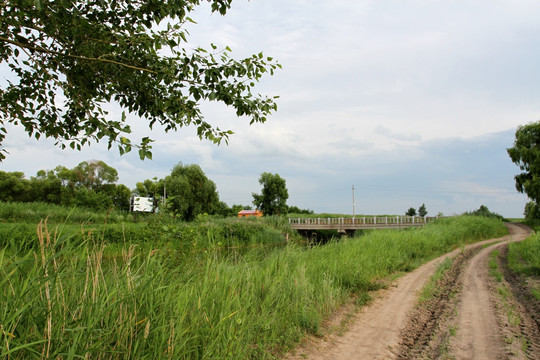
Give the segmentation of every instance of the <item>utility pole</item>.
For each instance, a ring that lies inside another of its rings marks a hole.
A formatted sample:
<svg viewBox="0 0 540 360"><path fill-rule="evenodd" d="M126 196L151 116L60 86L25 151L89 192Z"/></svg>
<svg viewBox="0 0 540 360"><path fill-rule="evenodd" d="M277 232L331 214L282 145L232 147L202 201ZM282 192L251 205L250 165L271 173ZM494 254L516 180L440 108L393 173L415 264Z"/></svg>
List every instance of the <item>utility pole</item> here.
<svg viewBox="0 0 540 360"><path fill-rule="evenodd" d="M353 220L355 217L355 199L354 192L355 188L353 184L352 188L352 192L353 208Z"/></svg>
<svg viewBox="0 0 540 360"><path fill-rule="evenodd" d="M164 182L164 188L162 203L165 204L166 196L166 185L164 180L163 184Z"/></svg>

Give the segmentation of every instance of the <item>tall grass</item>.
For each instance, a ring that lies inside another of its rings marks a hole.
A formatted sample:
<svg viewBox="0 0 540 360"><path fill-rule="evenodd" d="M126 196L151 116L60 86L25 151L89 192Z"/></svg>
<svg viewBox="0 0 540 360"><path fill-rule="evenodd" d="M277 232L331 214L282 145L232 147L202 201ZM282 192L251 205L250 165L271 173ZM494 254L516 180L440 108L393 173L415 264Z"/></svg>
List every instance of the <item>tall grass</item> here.
<svg viewBox="0 0 540 360"><path fill-rule="evenodd" d="M263 245L284 245L288 234L291 240L298 238L298 234L292 233L291 229L278 222L269 220L227 218L190 222L184 222L168 218L161 220L156 216L157 220L135 223L110 223L96 224L92 223L72 224L54 224L52 228L59 228L62 234L70 238L72 242L81 242L89 233L99 237L107 244L123 244L127 242L141 245L157 247L173 247L186 253L197 252L220 248L248 248ZM28 223L0 223L0 248L9 245L12 238L16 238L19 245L28 249L37 247L36 225Z"/></svg>
<svg viewBox="0 0 540 360"><path fill-rule="evenodd" d="M538 233L534 233L523 241L509 244L508 257L508 263L511 270L515 272L531 276L540 276L540 236Z"/></svg>
<svg viewBox="0 0 540 360"><path fill-rule="evenodd" d="M492 219L463 217L443 220L420 229L373 232L365 236L307 249L294 244L262 254L256 249L241 256L224 256L214 251L197 253L190 257L178 257L176 253L126 242L116 253L108 253L104 240L93 234L86 234L82 242L48 229L42 222L37 229L38 245L36 249L29 250L20 247L15 239L0 251L0 305L0 351L0 358L19 359L45 358L138 359L205 359L274 358L296 344L305 333L317 334L322 320L354 294L365 300L367 292L378 287L379 281L396 272L408 271L431 258L466 243L503 234L504 228L501 222Z"/></svg>
<svg viewBox="0 0 540 360"><path fill-rule="evenodd" d="M123 212L115 210L100 212L78 207L66 207L64 206L37 202L31 203L9 202L0 202L0 222L23 223L38 223L41 219L48 218L49 223L63 223L78 224L85 223L102 224L106 222L112 223L131 222L135 220L133 214Z"/></svg>

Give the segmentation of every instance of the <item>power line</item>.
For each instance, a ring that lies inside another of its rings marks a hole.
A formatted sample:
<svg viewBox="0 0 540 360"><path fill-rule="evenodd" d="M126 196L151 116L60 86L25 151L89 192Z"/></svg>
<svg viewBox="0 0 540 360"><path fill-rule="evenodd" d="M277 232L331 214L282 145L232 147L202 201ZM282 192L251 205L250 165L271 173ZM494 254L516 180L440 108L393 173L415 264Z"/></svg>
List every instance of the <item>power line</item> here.
<svg viewBox="0 0 540 360"><path fill-rule="evenodd" d="M464 194L516 194L518 191L502 190L453 190L440 189L426 188L422 189L408 188L393 188L373 187L369 187L363 186L361 187L355 187L355 189L360 191L364 190L375 191L398 192L410 192L431 193ZM289 193L290 196L294 196L316 194L336 192L345 192L347 188L341 187L343 188L336 188L316 190L307 192L297 192Z"/></svg>

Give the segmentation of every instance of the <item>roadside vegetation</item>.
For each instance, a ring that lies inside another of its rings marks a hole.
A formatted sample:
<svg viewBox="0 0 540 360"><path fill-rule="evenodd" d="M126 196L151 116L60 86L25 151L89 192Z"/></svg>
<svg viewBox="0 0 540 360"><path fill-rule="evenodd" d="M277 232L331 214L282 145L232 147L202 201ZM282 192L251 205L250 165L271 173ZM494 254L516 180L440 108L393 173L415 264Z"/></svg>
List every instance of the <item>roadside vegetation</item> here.
<svg viewBox="0 0 540 360"><path fill-rule="evenodd" d="M439 284L441 280L452 266L453 262L452 258L448 257L438 265L434 273L422 289L418 301L421 304L431 300L440 296L442 289Z"/></svg>
<svg viewBox="0 0 540 360"><path fill-rule="evenodd" d="M538 330L537 325L533 321L530 315L535 313L528 306L529 301L524 301L523 297L529 297L527 287L520 287L519 282L515 282L515 276L509 276L506 266L508 257L508 252L506 248L501 251L495 250L489 254L489 273L492 279L493 293L496 298L494 303L496 308L500 323L504 325L502 332L507 349L515 358L533 358L536 351L533 345L535 341L534 329Z"/></svg>
<svg viewBox="0 0 540 360"><path fill-rule="evenodd" d="M540 235L536 232L525 240L517 243L513 243L509 244L507 257L510 270L523 276L533 296L540 301ZM535 231L539 231L537 227Z"/></svg>
<svg viewBox="0 0 540 360"><path fill-rule="evenodd" d="M15 231L4 231L0 245L0 303L8 305L0 308L0 357L14 359L83 357L101 359L134 358L274 358L296 345L305 334L318 334L323 320L354 296L359 304L369 300L369 292L384 286L386 280L413 269L432 258L468 243L504 234L506 230L501 221L489 218L468 216L441 219L422 228L396 231L384 230L366 233L356 238L332 241L324 246L306 247L289 228L286 218L276 216L259 219L217 218L201 216L189 223L161 215L138 222L79 223L57 220L52 213L49 221L31 225L34 214L28 218L13 217L30 228L24 237ZM3 217L1 227L14 226Z"/></svg>
<svg viewBox="0 0 540 360"><path fill-rule="evenodd" d="M504 221L505 220L503 216L497 213L495 213L489 210L487 206L483 205L481 205L479 209L465 213L465 215L478 216L493 218L499 219Z"/></svg>

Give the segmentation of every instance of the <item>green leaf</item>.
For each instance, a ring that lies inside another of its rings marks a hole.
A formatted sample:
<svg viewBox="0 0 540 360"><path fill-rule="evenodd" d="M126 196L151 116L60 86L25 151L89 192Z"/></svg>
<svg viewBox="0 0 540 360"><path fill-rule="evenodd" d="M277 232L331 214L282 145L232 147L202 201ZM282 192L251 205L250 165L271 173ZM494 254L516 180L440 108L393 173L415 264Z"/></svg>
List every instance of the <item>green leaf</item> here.
<svg viewBox="0 0 540 360"><path fill-rule="evenodd" d="M48 56L22 57L21 47L11 46L5 60L15 78L0 88L0 119L22 128L32 137L52 137L59 148L80 149L94 141L106 140L109 148L116 142L121 155L131 150L131 141L125 135L130 133L127 113L137 115L150 129L154 123L162 124L165 131L175 130L183 126L203 124L204 118L200 105L201 99L220 102L233 108L241 116L247 116L251 122L269 114L277 107L260 95L254 96L250 92L259 78L281 64L265 64L274 59L270 57L264 58L261 52L245 59L230 59L230 46L217 54L218 46L212 43L209 50L186 45L188 32L182 27L187 23L195 23L189 15L196 11L199 1L160 2L156 1L123 6L116 1L68 1L46 2L42 0L30 0L29 6L0 6L0 18L8 31L4 33L12 43L29 44L39 53L49 52ZM198 136L219 143L222 134L209 123L198 129ZM231 1L211 0L212 9L224 15L231 5ZM121 110L121 116L103 110L103 104L116 103ZM61 107L56 104L58 92L67 97ZM143 151L138 155L148 158L152 155ZM163 20L170 23L160 27L156 26ZM0 138L0 149L5 137ZM168 51L159 51L166 46Z"/></svg>

